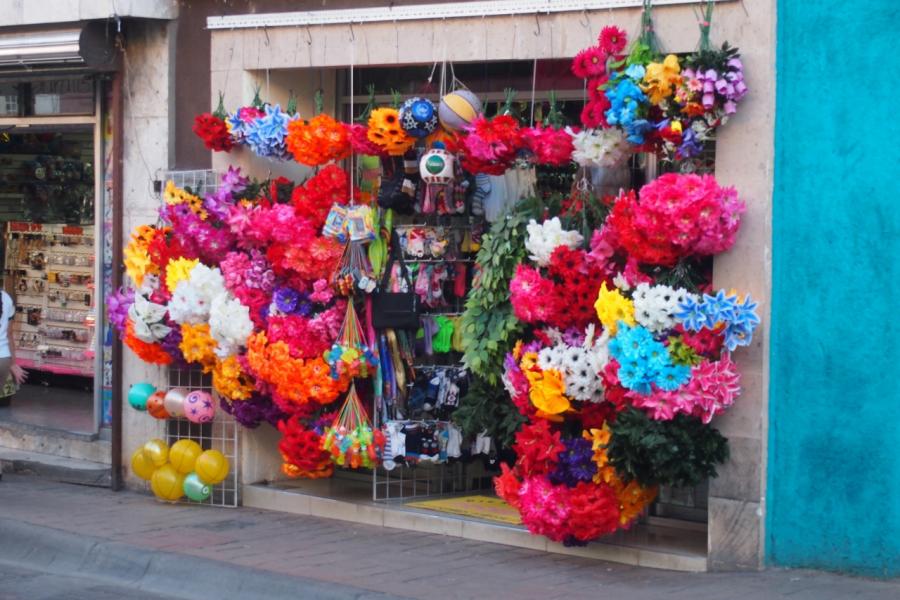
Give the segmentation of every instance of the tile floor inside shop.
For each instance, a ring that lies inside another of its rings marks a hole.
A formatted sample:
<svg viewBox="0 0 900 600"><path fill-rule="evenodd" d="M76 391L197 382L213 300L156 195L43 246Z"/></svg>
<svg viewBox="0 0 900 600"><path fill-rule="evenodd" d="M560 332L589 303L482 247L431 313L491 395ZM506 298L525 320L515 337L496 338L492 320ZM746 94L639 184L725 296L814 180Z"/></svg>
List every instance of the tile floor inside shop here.
<svg viewBox="0 0 900 600"><path fill-rule="evenodd" d="M0 405L0 420L77 433L94 433L93 418L93 392L71 387L49 386L36 382L23 385L14 396L10 398L8 405Z"/></svg>
<svg viewBox="0 0 900 600"><path fill-rule="evenodd" d="M381 508L395 513L393 520L398 517L397 511L409 514L413 519L417 514L449 520L464 521L486 524L502 535L504 529L516 537L531 537L524 526L501 524L471 516L463 517L438 511L409 506L409 502L425 499L420 497L403 499L373 501L372 496L372 482L370 478L346 479L336 477L328 479L308 480L290 480L271 482L266 486L284 492L317 498L335 500L341 503L355 504L359 507ZM620 531L603 539L602 544L630 550L651 549L656 552L705 558L707 549L707 527L703 524L649 517L627 531ZM341 514L316 514L323 517L344 518ZM489 490L469 493L490 494ZM340 513L344 512L342 507L333 506ZM389 521L386 515L383 522L387 527Z"/></svg>

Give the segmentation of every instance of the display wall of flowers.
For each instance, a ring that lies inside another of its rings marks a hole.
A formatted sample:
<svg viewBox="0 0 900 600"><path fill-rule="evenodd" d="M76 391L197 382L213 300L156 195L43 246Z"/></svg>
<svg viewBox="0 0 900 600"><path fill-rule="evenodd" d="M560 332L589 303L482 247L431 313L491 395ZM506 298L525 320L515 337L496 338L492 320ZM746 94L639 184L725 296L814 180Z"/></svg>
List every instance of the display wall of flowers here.
<svg viewBox="0 0 900 600"><path fill-rule="evenodd" d="M611 198L595 198L586 183L588 171L618 166L637 153L653 153L671 161L694 158L747 94L736 49L711 50L707 39L696 53L682 59L657 54L646 11L642 33L632 45L620 28L604 27L596 45L577 55L571 69L586 79L588 99L578 127L556 119L528 126L511 113L486 118L474 93L457 89L436 105L421 97L367 110L362 122L342 123L318 109L310 119L258 99L228 114L224 108L197 117L194 130L212 152L243 148L269 160L293 160L316 169L305 182L252 181L230 167L216 192L203 197L169 183L164 190L159 225L136 228L123 255L131 285L108 298L110 319L131 351L149 364L197 366L210 375L222 406L247 428L267 422L278 429L285 476L327 478L336 468L377 467L384 439L366 427L367 388L353 380L380 377L380 361L364 303L354 302L359 272L341 286L350 255L370 281L372 266L384 264L392 211L370 187L364 196L339 163L349 156L368 157L389 166L395 157L416 158L427 148L440 148L470 175L499 175L517 163L582 167L567 197L524 201L492 226L477 257L478 273L461 322L468 340L463 360L477 377L455 416L469 435L488 431L515 453L496 480L496 492L519 511L528 530L566 544L582 544L634 524L662 485L692 485L710 476L727 457L727 442L710 423L738 399L740 376L732 355L750 343L759 319L751 296L711 288L708 259L733 247L745 206L736 192L708 175L671 174ZM349 204L370 230L353 252Z"/></svg>

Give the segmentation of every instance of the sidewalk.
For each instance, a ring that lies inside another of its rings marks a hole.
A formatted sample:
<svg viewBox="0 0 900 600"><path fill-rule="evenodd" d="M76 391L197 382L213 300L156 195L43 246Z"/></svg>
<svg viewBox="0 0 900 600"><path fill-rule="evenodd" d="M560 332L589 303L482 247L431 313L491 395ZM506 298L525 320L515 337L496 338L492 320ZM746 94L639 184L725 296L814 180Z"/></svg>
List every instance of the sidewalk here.
<svg viewBox="0 0 900 600"><path fill-rule="evenodd" d="M119 581L149 592L183 597L262 598L380 598L579 599L624 596L630 600L671 599L854 599L900 598L900 582L885 582L804 571L692 574L645 569L440 536L250 509L219 509L159 503L148 495L55 483L33 477L6 475L0 483L0 561L57 573L80 572Z"/></svg>

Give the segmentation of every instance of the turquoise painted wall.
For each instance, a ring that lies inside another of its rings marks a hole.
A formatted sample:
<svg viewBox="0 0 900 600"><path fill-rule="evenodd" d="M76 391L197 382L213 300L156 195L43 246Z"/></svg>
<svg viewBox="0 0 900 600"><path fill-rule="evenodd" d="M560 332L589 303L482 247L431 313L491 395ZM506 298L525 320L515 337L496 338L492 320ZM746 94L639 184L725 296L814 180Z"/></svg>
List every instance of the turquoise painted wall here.
<svg viewBox="0 0 900 600"><path fill-rule="evenodd" d="M766 548L768 564L829 569L879 576L900 576L900 325L900 83L900 0L778 0L775 190L773 204L773 268Z"/></svg>

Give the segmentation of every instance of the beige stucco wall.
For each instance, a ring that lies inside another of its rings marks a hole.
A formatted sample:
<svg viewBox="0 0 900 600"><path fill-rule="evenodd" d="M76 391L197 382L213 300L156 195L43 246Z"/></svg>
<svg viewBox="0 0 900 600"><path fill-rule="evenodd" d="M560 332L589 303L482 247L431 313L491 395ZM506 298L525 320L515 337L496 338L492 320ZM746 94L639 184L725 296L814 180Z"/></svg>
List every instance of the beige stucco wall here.
<svg viewBox="0 0 900 600"><path fill-rule="evenodd" d="M761 564L764 515L768 336L767 330L770 289L770 257L774 106L774 0L719 3L713 18L712 39L741 47L750 94L743 102L738 115L722 130L717 148L716 174L721 183L736 186L749 207L736 248L715 260L715 284L748 292L759 301L764 323L752 347L739 350L736 357L744 377L744 393L734 408L715 423L732 441L732 458L710 485L709 559L711 569L758 568ZM218 90L224 91L227 108L249 103L255 86L261 83L264 99L286 103L288 88L301 94L301 114L308 115L319 68L369 64L378 65L443 61L473 61L569 57L593 42L603 25L617 24L633 35L638 31L640 11L634 9L532 16L518 16L354 25L352 35L349 26L286 27L261 30L222 30L212 33L212 105ZM689 52L697 46L697 28L693 6L671 6L654 9L656 29L664 51ZM243 433L244 482L277 476L278 458L271 429ZM241 150L230 155L215 155L213 167L220 170L237 163L253 175L282 174L296 179L305 173L298 165L271 162Z"/></svg>
<svg viewBox="0 0 900 600"><path fill-rule="evenodd" d="M172 70L173 24L164 21L136 23L130 26L125 60L124 103L124 149L123 226L125 239L137 225L156 223L161 199L153 190L153 181L159 179L171 163L174 112L173 107ZM162 423L130 408L126 401L123 410L123 471L129 487L143 487L144 483L130 472L130 458L135 449L153 437L161 437L164 432ZM131 384L141 381L148 381L159 387L166 385L167 369L142 362L128 348L123 349L123 398Z"/></svg>
<svg viewBox="0 0 900 600"><path fill-rule="evenodd" d="M105 19L113 16L158 19L174 19L178 13L178 0L0 0L0 25L5 26L45 25L53 23L65 23L86 20Z"/></svg>

